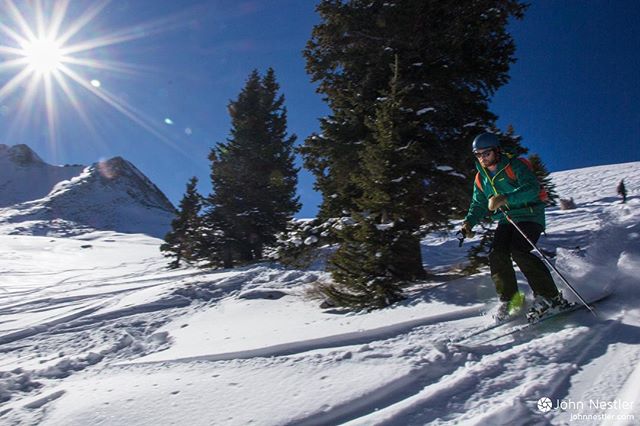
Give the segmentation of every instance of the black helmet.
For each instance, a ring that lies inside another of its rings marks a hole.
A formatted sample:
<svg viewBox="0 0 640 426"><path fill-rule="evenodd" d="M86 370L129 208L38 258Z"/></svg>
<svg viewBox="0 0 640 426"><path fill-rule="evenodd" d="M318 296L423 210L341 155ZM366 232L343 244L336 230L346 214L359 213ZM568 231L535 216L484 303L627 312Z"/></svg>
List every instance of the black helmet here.
<svg viewBox="0 0 640 426"><path fill-rule="evenodd" d="M496 135L489 133L484 133L479 135L475 138L473 142L472 147L473 152L480 150L493 149L497 149L500 147L500 143Z"/></svg>

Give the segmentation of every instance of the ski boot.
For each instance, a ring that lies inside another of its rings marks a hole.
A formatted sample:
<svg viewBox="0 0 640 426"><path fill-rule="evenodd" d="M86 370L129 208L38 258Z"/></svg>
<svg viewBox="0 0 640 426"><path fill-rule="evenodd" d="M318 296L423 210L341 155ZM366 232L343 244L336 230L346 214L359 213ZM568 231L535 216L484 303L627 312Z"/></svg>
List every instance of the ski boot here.
<svg viewBox="0 0 640 426"><path fill-rule="evenodd" d="M533 303L526 316L529 323L533 323L538 321L545 316L556 314L570 308L572 305L563 297L560 291L556 296L549 298L536 295Z"/></svg>

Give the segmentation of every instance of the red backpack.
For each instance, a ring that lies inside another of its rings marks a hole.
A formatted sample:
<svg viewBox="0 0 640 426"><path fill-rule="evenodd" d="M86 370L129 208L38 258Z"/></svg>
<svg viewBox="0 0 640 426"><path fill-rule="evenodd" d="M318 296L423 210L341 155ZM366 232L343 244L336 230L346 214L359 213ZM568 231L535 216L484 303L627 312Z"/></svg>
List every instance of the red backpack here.
<svg viewBox="0 0 640 426"><path fill-rule="evenodd" d="M540 184L540 191L538 196L541 201L546 204L549 200L548 193L544 185ZM515 173L512 168L510 162L504 170L508 177L512 182L517 180ZM518 157L517 159L526 165L529 169L529 170L533 171L533 167L530 161L526 158ZM475 178L475 184L481 192L483 190L481 182L480 173L478 172Z"/></svg>

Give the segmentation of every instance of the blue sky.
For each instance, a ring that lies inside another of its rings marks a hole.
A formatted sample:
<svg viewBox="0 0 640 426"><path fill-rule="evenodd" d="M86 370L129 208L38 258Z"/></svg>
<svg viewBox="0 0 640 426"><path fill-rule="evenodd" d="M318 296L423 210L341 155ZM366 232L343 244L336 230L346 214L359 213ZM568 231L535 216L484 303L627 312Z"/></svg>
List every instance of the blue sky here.
<svg viewBox="0 0 640 426"><path fill-rule="evenodd" d="M0 142L7 144L27 143L48 162L55 164L77 163L86 164L119 155L134 163L177 205L190 176L198 176L203 195L210 191L208 149L229 136L228 101L235 98L254 67L262 72L272 65L285 95L289 118L289 129L300 141L318 129L318 118L329 112L310 81L301 52L317 19L313 0L212 0L206 1L112 0L69 40L68 45L115 34L123 41L76 53L74 57L112 64L126 64L127 71L68 65L84 82L100 82L92 91L67 77L69 87L79 107L75 108L62 89L53 83L55 133L47 116L45 86L40 82L28 107L20 108L28 92L28 79L0 99ZM503 128L512 123L532 152L539 153L551 171L640 160L640 24L640 3L632 0L604 1L589 0L533 1L524 20L515 22L509 27L516 41L518 62L512 67L510 83L499 90L491 105ZM298 217L313 217L321 198L312 189L313 179L304 169L300 175L299 191L303 207ZM60 29L60 33L99 2L72 0ZM0 85L6 85L21 68L0 68ZM33 10L23 3L16 2L28 23L35 22ZM3 9L1 22L16 28ZM115 108L98 95L103 93L115 99ZM12 43L6 34L1 34L0 46ZM50 13L57 5L44 1ZM5 62L12 57L0 51L0 57Z"/></svg>

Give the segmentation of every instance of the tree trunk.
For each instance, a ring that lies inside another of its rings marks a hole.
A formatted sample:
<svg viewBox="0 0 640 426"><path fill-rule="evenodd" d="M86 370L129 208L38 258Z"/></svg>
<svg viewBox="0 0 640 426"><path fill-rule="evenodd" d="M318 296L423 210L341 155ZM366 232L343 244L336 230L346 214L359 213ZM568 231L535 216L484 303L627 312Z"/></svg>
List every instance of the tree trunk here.
<svg viewBox="0 0 640 426"><path fill-rule="evenodd" d="M223 249L223 254L222 258L223 262L223 267L226 268L233 268L233 259L232 252L231 248L227 247Z"/></svg>
<svg viewBox="0 0 640 426"><path fill-rule="evenodd" d="M423 267L420 242L419 238L411 235L406 235L399 238L394 248L396 255L396 260L394 263L394 272L400 280L412 281L426 278L427 274Z"/></svg>

